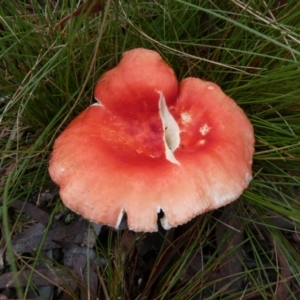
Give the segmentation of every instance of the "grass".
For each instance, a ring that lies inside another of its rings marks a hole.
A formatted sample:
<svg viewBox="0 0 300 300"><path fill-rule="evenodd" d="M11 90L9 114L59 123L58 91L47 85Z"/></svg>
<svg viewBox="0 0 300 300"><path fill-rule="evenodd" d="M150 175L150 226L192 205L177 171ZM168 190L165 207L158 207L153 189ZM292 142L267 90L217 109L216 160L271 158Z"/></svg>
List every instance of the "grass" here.
<svg viewBox="0 0 300 300"><path fill-rule="evenodd" d="M157 248L140 255L143 241L151 240L151 234L133 234L127 230L117 232L105 228L93 248L98 258L108 262L97 266L97 277L100 283L97 292L102 299L233 299L297 299L299 282L300 164L300 16L298 1L238 1L180 1L106 1L102 11L95 14L83 14L73 17L55 31L54 26L64 17L76 9L76 1L33 1L6 1L0 8L0 145L1 203L0 212L2 220L1 241L2 248L7 250L7 262L2 268L2 274L11 270L16 274L25 267L32 270L31 279L37 266L41 261L58 270L60 280L74 276L58 258L47 258L41 247L27 259L25 253L14 253L12 239L25 229L28 221L11 207L16 200L34 203L51 185L47 167L54 139L78 113L93 102L93 88L100 74L116 65L124 52L137 46L157 50L174 69L179 79L194 76L215 82L243 108L254 126L256 139L256 151L253 168L254 179L237 203L198 217L190 223L167 232L161 231L155 238ZM62 210L57 196L43 206L51 217L44 235L45 241L53 216ZM25 299L35 283L30 279L24 288L21 283L8 292ZM86 297L91 297L92 276L76 284ZM236 257L240 271L225 270L227 258ZM62 286L64 292L77 300L78 294L68 281ZM239 282L240 289L229 289L232 281ZM217 234L221 229L225 231L222 237ZM142 284L136 283L142 277Z"/></svg>

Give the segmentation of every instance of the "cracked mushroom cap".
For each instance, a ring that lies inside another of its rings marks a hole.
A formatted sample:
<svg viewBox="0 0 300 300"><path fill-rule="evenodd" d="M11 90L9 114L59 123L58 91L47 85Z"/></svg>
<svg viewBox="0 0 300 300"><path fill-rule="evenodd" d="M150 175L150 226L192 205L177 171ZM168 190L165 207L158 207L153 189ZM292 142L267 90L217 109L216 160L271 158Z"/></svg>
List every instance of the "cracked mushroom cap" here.
<svg viewBox="0 0 300 300"><path fill-rule="evenodd" d="M50 176L60 187L60 195L67 207L94 222L106 224L117 228L126 212L129 228L135 231L157 231L157 213L163 210L164 216L160 221L162 226L166 229L185 223L197 215L225 205L237 199L248 185L252 177L252 159L254 152L254 135L252 126L242 109L215 84L196 78L186 78L179 85L173 71L155 51L138 48L125 53L118 66L102 75L95 89L95 98L100 102L90 106L72 121L55 142L49 168Z"/></svg>

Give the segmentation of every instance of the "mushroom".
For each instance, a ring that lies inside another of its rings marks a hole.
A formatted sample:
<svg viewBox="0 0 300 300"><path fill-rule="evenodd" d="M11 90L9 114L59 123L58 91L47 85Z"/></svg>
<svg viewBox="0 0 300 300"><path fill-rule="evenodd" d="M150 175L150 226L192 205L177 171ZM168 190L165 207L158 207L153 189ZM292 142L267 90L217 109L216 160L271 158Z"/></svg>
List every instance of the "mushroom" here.
<svg viewBox="0 0 300 300"><path fill-rule="evenodd" d="M99 103L91 105L74 119L55 141L49 168L50 177L60 186L60 196L66 206L93 222L105 224L118 228L125 212L130 230L151 232L157 230L157 214L161 211L165 214L160 220L163 227L168 229L185 223L197 215L225 205L237 199L247 187L252 177L252 159L254 152L254 135L251 123L241 108L214 83L195 78L186 78L179 85L173 70L162 59L158 53L147 49L137 48L124 53L119 65L102 75L95 88L95 97Z"/></svg>

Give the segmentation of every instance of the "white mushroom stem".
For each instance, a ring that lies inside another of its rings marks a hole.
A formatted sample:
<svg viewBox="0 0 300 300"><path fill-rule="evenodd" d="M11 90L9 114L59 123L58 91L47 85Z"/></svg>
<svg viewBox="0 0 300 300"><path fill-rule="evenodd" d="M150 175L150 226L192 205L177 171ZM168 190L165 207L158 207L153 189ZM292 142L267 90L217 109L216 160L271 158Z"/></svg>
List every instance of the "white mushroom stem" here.
<svg viewBox="0 0 300 300"><path fill-rule="evenodd" d="M172 163L180 165L180 164L175 157L173 153L178 147L180 143L180 129L177 123L169 111L167 106L165 100L164 96L162 92L159 92L160 96L159 101L159 113L162 121L163 129L164 132L163 139L165 147L165 151L166 159L170 161Z"/></svg>

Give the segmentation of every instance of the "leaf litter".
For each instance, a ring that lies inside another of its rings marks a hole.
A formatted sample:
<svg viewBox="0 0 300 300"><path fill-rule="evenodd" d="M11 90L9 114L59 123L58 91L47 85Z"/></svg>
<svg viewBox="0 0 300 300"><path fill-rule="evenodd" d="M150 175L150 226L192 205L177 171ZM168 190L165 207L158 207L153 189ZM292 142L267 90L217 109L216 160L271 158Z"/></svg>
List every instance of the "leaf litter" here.
<svg viewBox="0 0 300 300"><path fill-rule="evenodd" d="M30 288L27 295L32 299L40 299L41 295L58 296L62 299L86 299L87 294L92 300L104 294L103 279L99 278L107 268L108 264L117 263L104 256L99 255L99 247L108 247L112 235L117 243L118 237L120 237L116 252L124 269L124 279L126 287L126 299L154 299L159 291L160 282L170 267L175 264L181 259L188 248L188 233L195 229L201 221L201 216L182 226L166 231L160 228L158 233L136 234L126 229L126 219L122 223L123 230L116 231L98 224L91 224L79 216L75 215L72 221L66 224L63 220L65 214L56 214L53 219L45 208L38 207L32 203L17 200L10 206L14 211L35 220L33 224L12 238L12 244L16 259L22 261L24 265L17 275L21 286L25 288L30 278ZM218 267L207 274L204 281L212 289L206 289L193 299L204 299L213 293L230 294L240 293L251 282L244 271L246 265L248 269L255 269L258 265L254 258L252 249L248 243L249 239L239 218L234 217L237 204L231 204L213 213L212 217L218 220L215 226L210 232L212 240L211 245L201 246L201 238L197 248L193 249L177 283L169 294L175 293L177 287L193 281L203 270L213 254L218 261ZM253 223L252 230L261 238L263 250L270 254L278 269L276 274L268 260L263 263L273 283L273 288L280 299L287 299L291 289L296 290L297 285L293 278L286 258L269 231L262 226ZM0 290L4 295L13 296L16 285L16 275L9 271L9 263L6 257L5 246L1 250L3 263L0 278ZM291 229L291 223L284 218L267 218L274 227ZM255 299L260 293L254 291L246 299ZM292 242L299 245L299 239L294 239L292 233L288 238ZM34 257L38 252L40 259L34 264ZM242 209L242 202L237 205Z"/></svg>

